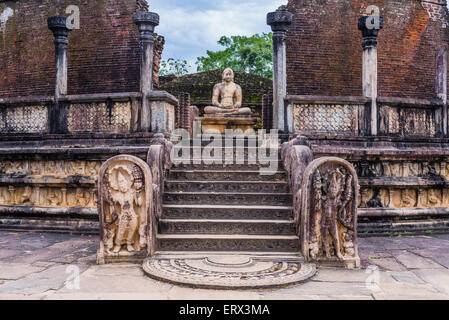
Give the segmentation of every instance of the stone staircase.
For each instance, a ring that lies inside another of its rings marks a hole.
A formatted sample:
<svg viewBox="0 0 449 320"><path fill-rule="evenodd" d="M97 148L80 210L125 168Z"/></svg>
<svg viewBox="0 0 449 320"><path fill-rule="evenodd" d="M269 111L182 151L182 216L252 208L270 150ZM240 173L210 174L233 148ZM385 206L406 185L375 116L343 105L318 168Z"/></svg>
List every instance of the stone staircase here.
<svg viewBox="0 0 449 320"><path fill-rule="evenodd" d="M270 175L260 175L261 164L239 164L181 164L173 167L166 180L163 202L162 218L159 222L158 238L159 248L161 252L258 252L287 254L299 252L299 239L296 235L293 219L292 197L288 186L286 173L278 156L278 171ZM255 151L245 146L243 150L235 149L230 152L244 152L247 160L248 153Z"/></svg>

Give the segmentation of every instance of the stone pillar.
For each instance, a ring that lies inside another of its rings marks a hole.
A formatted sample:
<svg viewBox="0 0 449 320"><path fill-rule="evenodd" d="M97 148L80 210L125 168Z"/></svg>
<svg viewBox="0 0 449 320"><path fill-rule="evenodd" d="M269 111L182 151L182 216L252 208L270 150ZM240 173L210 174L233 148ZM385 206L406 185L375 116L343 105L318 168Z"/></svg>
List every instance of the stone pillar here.
<svg viewBox="0 0 449 320"><path fill-rule="evenodd" d="M55 80L56 84L55 89L55 100L58 101L60 97L67 94L67 73L68 66L67 59L68 35L71 30L67 28L67 18L59 16L48 17L48 27L53 33L55 38L54 42L55 46L55 60L56 76Z"/></svg>
<svg viewBox="0 0 449 320"><path fill-rule="evenodd" d="M267 24L270 25L273 32L273 129L279 129L281 133L286 131L286 125L285 104L284 100L287 93L287 83L286 44L286 34L290 25L293 20L293 14L287 11L287 7L283 6L274 12L268 13L267 18Z"/></svg>
<svg viewBox="0 0 449 320"><path fill-rule="evenodd" d="M67 59L68 39L68 35L71 30L67 28L67 18L59 16L54 16L47 19L48 27L53 33L55 38L54 42L55 46L55 102L53 106L51 106L49 111L50 115L50 133L58 134L63 133L67 133L67 119L66 115L68 106L64 103L60 104L59 100L61 96L67 95L68 63Z"/></svg>
<svg viewBox="0 0 449 320"><path fill-rule="evenodd" d="M379 30L383 28L383 17L377 16L363 16L358 21L358 28L361 30L363 39L362 41L363 55L363 73L362 77L363 89L363 95L368 98L371 98L371 110L370 119L371 135L378 135L378 121L377 98L377 76L378 72L377 63L377 38Z"/></svg>
<svg viewBox="0 0 449 320"><path fill-rule="evenodd" d="M438 53L436 59L436 95L438 99L442 100L444 104L443 108L442 117L443 124L442 126L444 135L448 135L448 121L447 98L447 53L446 49L441 49Z"/></svg>
<svg viewBox="0 0 449 320"><path fill-rule="evenodd" d="M153 90L153 77L154 31L155 27L159 24L159 15L152 12L136 12L134 15L134 22L138 27L140 36L141 50L140 77L140 88L142 95L141 124L141 131L150 131L150 106L147 98L149 93Z"/></svg>

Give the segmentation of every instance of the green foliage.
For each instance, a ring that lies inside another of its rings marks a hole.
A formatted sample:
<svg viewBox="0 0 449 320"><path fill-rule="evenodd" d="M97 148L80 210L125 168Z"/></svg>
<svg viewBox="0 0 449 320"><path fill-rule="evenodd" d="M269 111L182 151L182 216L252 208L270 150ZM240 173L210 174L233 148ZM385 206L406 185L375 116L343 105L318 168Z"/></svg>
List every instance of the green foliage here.
<svg viewBox="0 0 449 320"><path fill-rule="evenodd" d="M207 56L198 57L196 63L197 67L197 71L204 71L220 69L224 69L228 67L236 71L249 73L269 78L272 78L272 33L263 33L262 35L256 34L250 37L242 36L232 36L230 37L222 36L217 43L226 48L223 50L214 52L207 50Z"/></svg>
<svg viewBox="0 0 449 320"><path fill-rule="evenodd" d="M159 71L159 75L162 76L173 75L179 77L185 75L189 73L189 68L191 67L186 60L175 59L173 58L169 58L169 59L161 61L161 67Z"/></svg>

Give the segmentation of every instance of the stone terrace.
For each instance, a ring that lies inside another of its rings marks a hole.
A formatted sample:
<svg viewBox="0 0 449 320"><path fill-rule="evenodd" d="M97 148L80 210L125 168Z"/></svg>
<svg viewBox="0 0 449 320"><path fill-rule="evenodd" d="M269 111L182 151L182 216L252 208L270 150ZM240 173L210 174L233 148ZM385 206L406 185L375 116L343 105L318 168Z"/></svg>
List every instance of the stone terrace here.
<svg viewBox="0 0 449 320"><path fill-rule="evenodd" d="M155 299L208 299L282 300L341 299L449 299L449 234L406 237L372 237L359 239L360 254L362 261L362 270L350 270L330 268L319 268L316 276L305 284L273 290L233 291L210 290L187 288L156 281L144 276L141 266L137 264L95 265L95 253L98 246L98 237L40 233L15 233L2 231L0 235L0 299ZM80 272L80 289L71 289L67 281L73 273L74 266L78 267ZM380 281L376 284L370 284L370 280L376 282L376 278ZM377 266L380 273L372 273Z"/></svg>

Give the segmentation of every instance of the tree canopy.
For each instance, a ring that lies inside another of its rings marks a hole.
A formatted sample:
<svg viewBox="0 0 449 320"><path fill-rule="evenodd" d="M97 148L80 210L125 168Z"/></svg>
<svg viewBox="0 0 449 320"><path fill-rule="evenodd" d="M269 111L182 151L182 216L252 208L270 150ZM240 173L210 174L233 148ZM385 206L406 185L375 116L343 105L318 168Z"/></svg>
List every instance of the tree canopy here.
<svg viewBox="0 0 449 320"><path fill-rule="evenodd" d="M173 58L168 58L167 60L163 60L160 67L159 74L161 76L173 75L178 77L181 76L185 75L189 73L189 68L191 67L186 60L175 59Z"/></svg>
<svg viewBox="0 0 449 320"><path fill-rule="evenodd" d="M232 36L230 37L222 36L218 43L226 49L219 51L207 51L207 56L198 57L196 63L197 67L197 71L205 71L219 69L224 69L228 67L236 71L244 72L262 76L272 79L272 33L263 33L262 35L256 34L250 37L244 36Z"/></svg>

